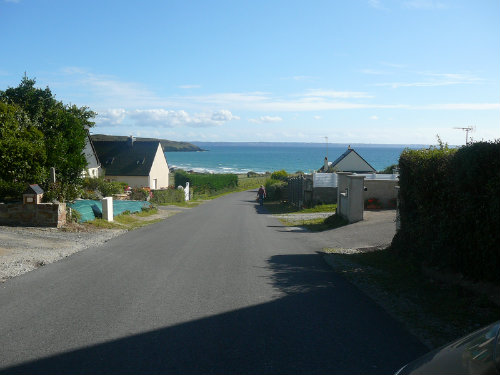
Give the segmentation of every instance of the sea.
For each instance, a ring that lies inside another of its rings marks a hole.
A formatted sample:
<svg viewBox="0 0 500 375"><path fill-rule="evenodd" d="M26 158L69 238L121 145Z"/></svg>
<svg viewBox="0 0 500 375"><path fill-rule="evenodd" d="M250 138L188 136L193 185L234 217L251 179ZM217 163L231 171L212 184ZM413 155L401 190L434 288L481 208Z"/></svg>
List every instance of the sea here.
<svg viewBox="0 0 500 375"><path fill-rule="evenodd" d="M353 145L316 143L292 143L270 142L260 143L230 142L191 142L205 151L193 152L164 152L170 167L190 171L210 173L231 173L242 174L251 171L259 173L272 172L278 170L284 170L291 174L300 171L307 173L312 173L323 166L325 155L332 162L345 152L350 145L354 150L378 171L397 163L401 152L406 148L416 149L429 147L426 145L388 145L354 144Z"/></svg>

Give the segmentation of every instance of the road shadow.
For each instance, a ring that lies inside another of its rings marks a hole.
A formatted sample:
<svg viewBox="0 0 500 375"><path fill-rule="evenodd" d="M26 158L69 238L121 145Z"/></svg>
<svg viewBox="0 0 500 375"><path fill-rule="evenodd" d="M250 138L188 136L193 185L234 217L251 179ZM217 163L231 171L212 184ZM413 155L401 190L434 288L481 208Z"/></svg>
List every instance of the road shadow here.
<svg viewBox="0 0 500 375"><path fill-rule="evenodd" d="M425 352L425 348L409 335L385 313L348 283L331 271L318 254L272 256L268 261L268 268L272 272L269 281L278 293L277 298L268 302L176 325L113 340L2 369L1 374L59 374L63 373L124 374L140 373L145 374L169 373L192 374L269 374L273 373L302 374L336 373L347 374L383 374L392 373L405 363Z"/></svg>

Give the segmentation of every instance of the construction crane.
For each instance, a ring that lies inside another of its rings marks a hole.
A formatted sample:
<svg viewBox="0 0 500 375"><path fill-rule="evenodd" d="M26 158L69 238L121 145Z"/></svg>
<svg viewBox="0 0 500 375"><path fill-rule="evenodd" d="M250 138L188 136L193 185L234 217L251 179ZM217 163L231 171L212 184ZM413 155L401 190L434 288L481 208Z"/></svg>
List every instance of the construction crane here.
<svg viewBox="0 0 500 375"><path fill-rule="evenodd" d="M475 126L471 126L467 127L454 127L454 129L457 129L465 131L466 135L466 146L469 142L468 137L469 136L469 132L471 132L475 130Z"/></svg>

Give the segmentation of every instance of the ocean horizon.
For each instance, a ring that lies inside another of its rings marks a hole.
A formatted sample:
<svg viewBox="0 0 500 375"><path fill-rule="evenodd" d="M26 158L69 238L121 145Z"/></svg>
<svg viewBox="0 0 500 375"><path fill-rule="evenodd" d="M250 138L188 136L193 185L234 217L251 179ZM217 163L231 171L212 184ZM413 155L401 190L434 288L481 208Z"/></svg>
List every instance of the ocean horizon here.
<svg viewBox="0 0 500 375"><path fill-rule="evenodd" d="M330 143L327 148L326 143L280 142L198 142L191 142L205 151L189 152L164 152L170 167L190 171L212 173L232 173L241 174L251 171L259 173L271 172L284 169L289 173L301 172L310 173L319 169L323 165L325 156L332 162L340 156L350 146L371 165L378 171L397 163L401 152L407 148L416 149L430 147L427 145L361 144L357 143L347 144Z"/></svg>

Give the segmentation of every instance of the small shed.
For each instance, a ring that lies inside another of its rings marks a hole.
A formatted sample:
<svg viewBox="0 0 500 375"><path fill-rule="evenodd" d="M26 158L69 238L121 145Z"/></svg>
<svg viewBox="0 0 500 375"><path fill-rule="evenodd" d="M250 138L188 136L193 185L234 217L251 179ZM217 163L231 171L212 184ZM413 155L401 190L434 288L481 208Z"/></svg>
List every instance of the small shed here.
<svg viewBox="0 0 500 375"><path fill-rule="evenodd" d="M30 184L26 190L23 194L23 204L32 204L36 205L41 203L44 192L42 188L37 184Z"/></svg>

